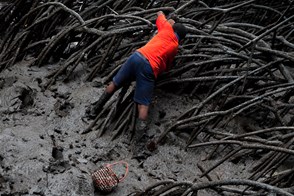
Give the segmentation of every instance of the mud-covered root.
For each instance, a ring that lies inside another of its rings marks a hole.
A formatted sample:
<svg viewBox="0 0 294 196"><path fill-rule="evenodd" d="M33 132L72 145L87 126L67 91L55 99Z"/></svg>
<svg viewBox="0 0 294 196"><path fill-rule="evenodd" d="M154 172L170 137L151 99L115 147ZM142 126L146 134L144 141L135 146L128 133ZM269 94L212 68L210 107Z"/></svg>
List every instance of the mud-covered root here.
<svg viewBox="0 0 294 196"><path fill-rule="evenodd" d="M255 195L259 195L261 192L265 194L278 194L282 195L293 196L294 195L286 190L260 182L251 180L235 179L228 180L219 180L208 182L185 182L163 181L159 182L152 185L148 187L142 192L135 194L140 196L151 195L160 195L160 194L164 195L168 194L169 195L179 195L183 196L192 195L199 193L199 192L208 194L212 191L221 194L238 194ZM251 191L245 191L239 186L247 187L251 187L255 191L249 190ZM239 188L231 188L231 186L236 186Z"/></svg>

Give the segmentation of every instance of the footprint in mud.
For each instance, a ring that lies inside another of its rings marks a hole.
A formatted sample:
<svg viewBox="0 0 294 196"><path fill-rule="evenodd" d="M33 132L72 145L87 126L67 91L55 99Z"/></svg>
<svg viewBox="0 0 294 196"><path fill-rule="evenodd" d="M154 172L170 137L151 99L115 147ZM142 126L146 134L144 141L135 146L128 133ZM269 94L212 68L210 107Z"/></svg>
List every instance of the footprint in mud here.
<svg viewBox="0 0 294 196"><path fill-rule="evenodd" d="M70 110L75 106L67 100L60 100L58 99L56 103L54 105L54 110L57 115L61 117L64 117L68 115Z"/></svg>
<svg viewBox="0 0 294 196"><path fill-rule="evenodd" d="M105 153L101 154L96 154L91 157L90 160L91 161L96 164L97 163L103 161L101 162L109 161L118 160L121 156L121 154L116 150L112 148L113 149L111 149Z"/></svg>
<svg viewBox="0 0 294 196"><path fill-rule="evenodd" d="M0 173L0 190L3 188L4 184L6 181L4 177L4 175L3 177Z"/></svg>
<svg viewBox="0 0 294 196"><path fill-rule="evenodd" d="M54 174L63 173L67 170L70 169L71 165L70 167L69 161L61 160L52 160L49 162L49 166L45 166L43 167L43 171L47 173L52 173Z"/></svg>
<svg viewBox="0 0 294 196"><path fill-rule="evenodd" d="M44 172L56 174L65 172L67 170L71 168L69 161L67 161L63 160L63 156L62 151L63 153L63 148L58 146L54 146L52 149L52 156L53 158L49 160L49 166L44 166L43 169Z"/></svg>
<svg viewBox="0 0 294 196"><path fill-rule="evenodd" d="M15 90L18 95L16 98L18 98L21 102L20 109L26 108L32 106L34 104L35 92L32 88L26 85L22 84L16 84Z"/></svg>

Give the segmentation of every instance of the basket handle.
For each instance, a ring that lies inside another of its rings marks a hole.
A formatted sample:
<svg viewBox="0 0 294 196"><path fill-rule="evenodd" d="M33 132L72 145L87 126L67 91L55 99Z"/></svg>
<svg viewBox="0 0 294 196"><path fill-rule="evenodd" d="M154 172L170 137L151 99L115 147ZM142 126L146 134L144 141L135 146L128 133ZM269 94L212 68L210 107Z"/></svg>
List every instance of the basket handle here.
<svg viewBox="0 0 294 196"><path fill-rule="evenodd" d="M115 162L110 164L106 164L106 167L108 167L112 169L114 165L120 164L125 166L126 170L124 175L122 175L124 176L118 179L120 183L121 182L126 178L126 177L129 171L129 167L127 162L123 161L117 161L119 162Z"/></svg>

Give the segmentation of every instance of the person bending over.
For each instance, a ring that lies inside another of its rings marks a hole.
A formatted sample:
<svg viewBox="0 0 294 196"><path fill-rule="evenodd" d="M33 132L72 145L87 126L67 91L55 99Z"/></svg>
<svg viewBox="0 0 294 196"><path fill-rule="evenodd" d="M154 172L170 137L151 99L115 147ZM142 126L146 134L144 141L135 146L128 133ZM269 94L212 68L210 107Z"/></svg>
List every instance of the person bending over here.
<svg viewBox="0 0 294 196"><path fill-rule="evenodd" d="M93 117L99 112L107 101L113 94L114 92L125 84L129 83L132 81L136 81L135 93L133 98L138 108L138 117L136 121L135 135L142 135L147 129L147 122L149 106L151 102L155 81L159 74L170 69L172 65L174 58L177 54L180 41L184 39L187 32L185 27L182 23L177 23L172 19L167 20L163 12L159 11L157 14L156 24L158 31L156 35L145 45L134 52L122 66L116 75L115 75L94 107L91 111Z"/></svg>

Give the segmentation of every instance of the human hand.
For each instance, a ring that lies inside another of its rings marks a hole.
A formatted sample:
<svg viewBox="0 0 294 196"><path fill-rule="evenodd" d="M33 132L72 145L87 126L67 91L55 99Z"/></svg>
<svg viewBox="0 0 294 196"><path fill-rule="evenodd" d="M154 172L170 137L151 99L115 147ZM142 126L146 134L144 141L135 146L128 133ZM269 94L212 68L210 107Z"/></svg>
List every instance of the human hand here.
<svg viewBox="0 0 294 196"><path fill-rule="evenodd" d="M171 16L169 18L175 21L176 22L177 22L179 18L177 14L173 13L169 15Z"/></svg>
<svg viewBox="0 0 294 196"><path fill-rule="evenodd" d="M161 11L158 11L157 13L157 17L158 16L162 14L164 15L165 14Z"/></svg>

